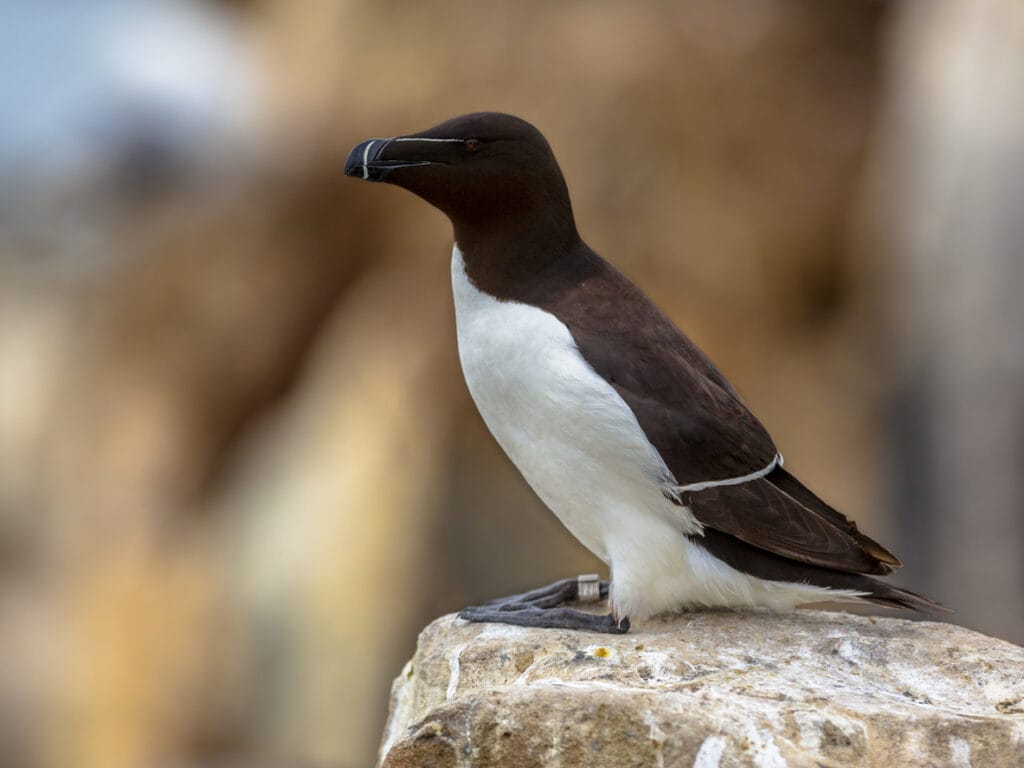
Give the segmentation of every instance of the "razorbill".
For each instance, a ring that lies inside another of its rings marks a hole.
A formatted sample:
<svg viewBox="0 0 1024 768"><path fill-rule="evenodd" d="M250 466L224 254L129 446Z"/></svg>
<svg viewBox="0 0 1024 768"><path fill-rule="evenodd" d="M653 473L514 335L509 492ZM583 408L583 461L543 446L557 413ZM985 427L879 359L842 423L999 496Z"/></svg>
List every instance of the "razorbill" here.
<svg viewBox="0 0 1024 768"><path fill-rule="evenodd" d="M546 139L524 120L501 113L475 113L452 119L417 134L359 142L346 160L346 175L406 188L439 209L451 219L455 236L451 267L460 360L468 388L489 430L540 498L585 546L610 566L611 582L582 577L461 611L465 620L625 632L630 620L695 606L791 608L811 601L860 599L895 607L932 610L940 606L921 596L871 577L890 574L901 562L788 473L775 443L721 372L635 285L586 245L577 232L566 183ZM608 595L611 614L599 616L564 607L567 600Z"/></svg>

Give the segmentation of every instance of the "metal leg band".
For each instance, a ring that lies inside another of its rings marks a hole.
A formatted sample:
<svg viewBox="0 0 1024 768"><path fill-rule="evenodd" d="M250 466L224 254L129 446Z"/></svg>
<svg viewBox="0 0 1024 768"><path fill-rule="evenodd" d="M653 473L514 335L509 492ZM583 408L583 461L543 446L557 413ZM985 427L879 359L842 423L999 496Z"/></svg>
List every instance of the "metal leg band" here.
<svg viewBox="0 0 1024 768"><path fill-rule="evenodd" d="M584 574L578 576L577 581L578 592L577 593L577 600L582 603L598 602L600 599L600 580L598 574Z"/></svg>

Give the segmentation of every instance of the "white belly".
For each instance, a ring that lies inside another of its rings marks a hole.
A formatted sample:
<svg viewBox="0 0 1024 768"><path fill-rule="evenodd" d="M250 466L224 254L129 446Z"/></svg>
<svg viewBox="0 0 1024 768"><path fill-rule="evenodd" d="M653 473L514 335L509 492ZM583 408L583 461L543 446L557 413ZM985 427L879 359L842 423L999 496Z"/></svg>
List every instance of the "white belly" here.
<svg viewBox="0 0 1024 768"><path fill-rule="evenodd" d="M793 585L766 582L740 573L690 544L684 535L701 530L688 509L672 504L662 493L676 482L622 397L581 357L567 327L550 313L523 303L500 301L474 287L466 275L458 246L453 250L452 273L460 360L468 388L489 430L536 493L577 539L612 568L612 606L617 615L638 618L691 604L792 606L795 601L762 600L752 593L767 591L780 598L780 590ZM818 599L805 593L813 588L800 585L801 602Z"/></svg>

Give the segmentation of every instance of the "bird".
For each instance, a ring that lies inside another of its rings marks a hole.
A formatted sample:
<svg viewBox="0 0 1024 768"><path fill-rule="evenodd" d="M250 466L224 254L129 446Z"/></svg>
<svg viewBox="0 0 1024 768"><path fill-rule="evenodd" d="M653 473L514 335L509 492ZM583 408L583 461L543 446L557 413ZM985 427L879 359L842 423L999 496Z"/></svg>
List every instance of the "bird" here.
<svg viewBox="0 0 1024 768"><path fill-rule="evenodd" d="M459 358L467 387L487 428L539 498L583 545L609 566L610 580L584 575L462 610L459 617L471 621L623 634L635 622L663 613L709 607L791 610L802 604L831 600L860 601L926 612L944 609L929 598L880 580L902 565L896 557L790 474L774 441L720 370L635 284L583 242L576 225L566 182L548 141L536 127L521 118L498 112L477 112L456 117L414 134L364 140L353 147L344 166L345 175L404 188L446 214L454 230L451 270ZM608 598L609 614L601 615L568 607L575 600Z"/></svg>

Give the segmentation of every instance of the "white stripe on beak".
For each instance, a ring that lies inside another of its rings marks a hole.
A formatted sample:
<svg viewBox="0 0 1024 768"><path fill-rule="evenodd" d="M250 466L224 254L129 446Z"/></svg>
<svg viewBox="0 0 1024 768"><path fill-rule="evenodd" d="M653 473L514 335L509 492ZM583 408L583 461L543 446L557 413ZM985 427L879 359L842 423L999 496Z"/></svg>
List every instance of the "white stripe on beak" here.
<svg viewBox="0 0 1024 768"><path fill-rule="evenodd" d="M363 154L363 179L366 180L369 178L368 167L368 157L370 152L372 148L375 144L376 140L369 142L366 147Z"/></svg>

